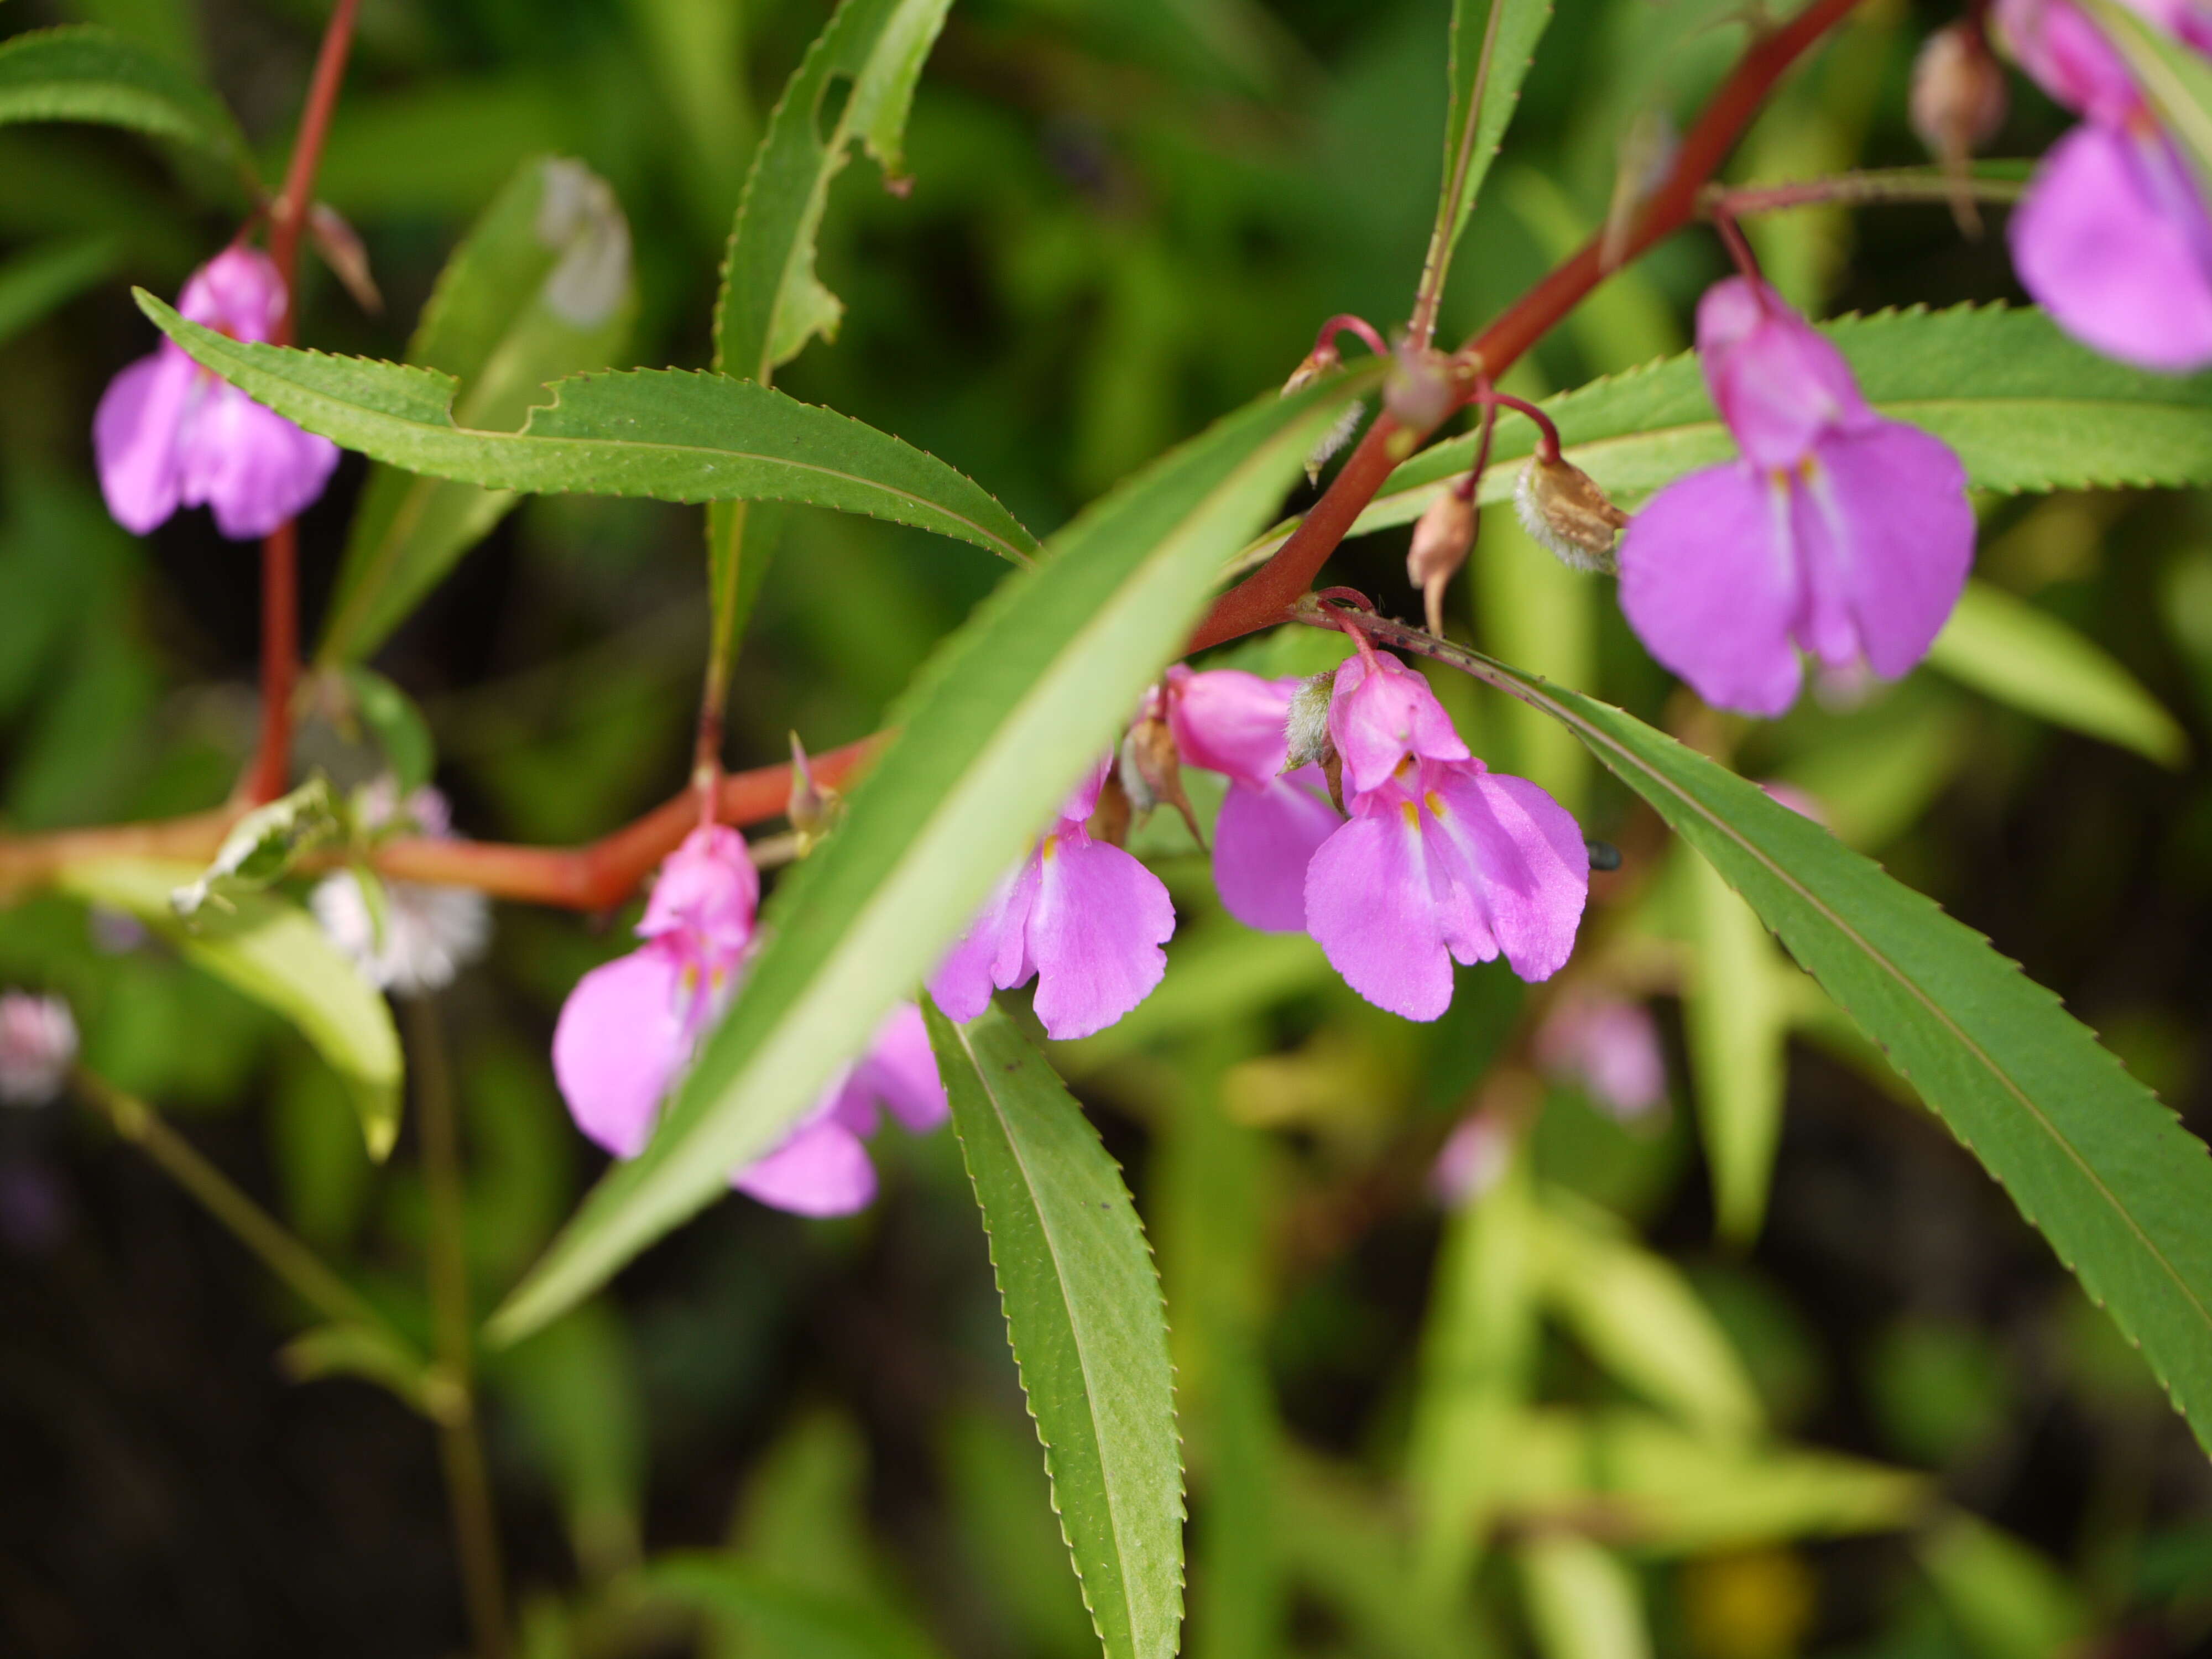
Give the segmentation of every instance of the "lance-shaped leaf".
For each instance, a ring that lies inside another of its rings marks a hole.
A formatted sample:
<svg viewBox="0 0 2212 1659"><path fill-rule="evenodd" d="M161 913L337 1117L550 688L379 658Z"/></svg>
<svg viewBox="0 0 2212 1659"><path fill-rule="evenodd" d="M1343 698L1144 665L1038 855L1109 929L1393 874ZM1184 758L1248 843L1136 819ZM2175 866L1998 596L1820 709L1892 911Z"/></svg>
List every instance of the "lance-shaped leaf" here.
<svg viewBox="0 0 2212 1659"><path fill-rule="evenodd" d="M1116 1167L1093 1127L1040 1054L996 1008L960 1028L929 1005L925 1012L966 1164L981 1209L1011 1342L1044 1454L1064 1536L1107 1659L1167 1659L1176 1652L1182 1612L1183 1492L1164 1303L1145 1231Z"/></svg>
<svg viewBox="0 0 2212 1659"><path fill-rule="evenodd" d="M2212 1449L2212 1155L2058 1003L1973 932L1753 785L1615 708L1452 647L1440 652L1484 681L1555 715L1719 872L1993 1175L2145 1357L2203 1444Z"/></svg>
<svg viewBox="0 0 2212 1659"><path fill-rule="evenodd" d="M0 123L64 121L113 125L194 147L233 170L249 190L255 188L256 175L250 151L233 115L217 95L165 57L124 34L103 27L86 24L32 31L0 44Z"/></svg>
<svg viewBox="0 0 2212 1659"><path fill-rule="evenodd" d="M815 335L834 338L842 307L815 274L816 246L831 182L846 164L854 142L862 142L884 171L888 187L902 188L903 129L922 64L943 23L951 0L845 0L793 74L755 154L729 239L714 322L715 370L735 378L770 385L776 368L795 356ZM720 679L760 585L778 527L777 516L732 501L709 506L708 532L712 623L709 659ZM834 85L842 80L850 88L826 131L820 118Z"/></svg>
<svg viewBox="0 0 2212 1659"><path fill-rule="evenodd" d="M1521 88L1553 11L1549 0L1454 0L1447 69L1450 94L1445 134L1443 179L1437 213L1422 283L1423 299L1431 310L1441 295L1452 256L1518 101Z"/></svg>
<svg viewBox="0 0 2212 1659"><path fill-rule="evenodd" d="M386 999L330 944L315 921L301 908L265 894L242 893L225 915L209 909L191 924L181 921L172 908L171 895L201 874L193 865L166 860L118 859L71 866L58 878L57 885L86 901L126 911L163 938L187 960L279 1014L312 1043L339 1076L360 1117L369 1152L380 1161L389 1153L398 1128L403 1059Z"/></svg>
<svg viewBox="0 0 2212 1659"><path fill-rule="evenodd" d="M782 884L767 916L767 943L727 1018L707 1040L643 1155L611 1173L492 1323L498 1339L518 1337L586 1295L639 1250L722 1191L729 1171L772 1149L897 1000L911 994L1086 768L1121 732L1137 697L1170 659L1203 605L1219 562L1269 511L1338 409L1372 385L1372 376L1347 375L1289 398L1263 398L1181 447L1079 517L1055 538L1046 562L1011 579L927 664L893 720L899 732L851 795L843 826Z"/></svg>
<svg viewBox="0 0 2212 1659"><path fill-rule="evenodd" d="M867 514L965 540L1019 562L1027 560L1035 541L989 494L940 460L860 422L759 386L708 374L661 370L578 376L556 384L551 405L538 409L517 434L462 429L453 420L453 379L430 369L237 341L190 322L142 289L135 292L142 310L200 363L305 428L413 472L515 491L644 496L669 501L778 500Z"/></svg>
<svg viewBox="0 0 2212 1659"><path fill-rule="evenodd" d="M2009 493L2083 488L2212 483L2212 374L2180 379L2134 368L2101 357L2068 338L2039 309L1963 307L1936 313L1915 311L1847 318L1817 325L1850 362L1863 393L1882 416L1911 423L1942 439L1957 452L1976 488ZM1625 507L1688 472L1731 459L1738 453L1710 400L1694 356L1688 353L1553 398L1542 406L1559 425L1566 454ZM1398 467L1352 527L1356 534L1414 520L1443 485L1473 465L1472 435L1435 446ZM1534 435L1528 422L1503 416L1480 499L1499 501L1510 496ZM1289 532L1276 530L1253 553Z"/></svg>
<svg viewBox="0 0 2212 1659"><path fill-rule="evenodd" d="M606 184L574 161L540 157L524 165L448 260L410 345L407 362L450 375L459 384L453 418L465 428L508 431L520 425L551 382L612 362L635 309L627 222ZM514 494L429 478L387 465L371 473L355 516L318 659L331 664L363 659L515 503Z"/></svg>

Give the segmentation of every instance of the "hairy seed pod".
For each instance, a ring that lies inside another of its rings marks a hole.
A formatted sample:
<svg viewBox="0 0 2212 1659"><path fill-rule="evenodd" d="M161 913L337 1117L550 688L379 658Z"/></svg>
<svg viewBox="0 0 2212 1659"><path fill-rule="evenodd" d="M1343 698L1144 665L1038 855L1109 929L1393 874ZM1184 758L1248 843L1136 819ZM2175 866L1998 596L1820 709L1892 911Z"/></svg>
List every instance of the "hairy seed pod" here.
<svg viewBox="0 0 2212 1659"><path fill-rule="evenodd" d="M1332 670L1304 679L1293 695L1285 720L1286 757L1284 770L1288 773L1310 764L1326 765L1336 757L1328 726L1328 714L1334 691L1334 673Z"/></svg>
<svg viewBox="0 0 2212 1659"><path fill-rule="evenodd" d="M1547 461L1534 456L1522 471L1515 492L1516 514L1529 535L1571 568L1589 572L1611 572L1614 568L1613 549L1620 532L1630 521L1584 471L1563 459Z"/></svg>

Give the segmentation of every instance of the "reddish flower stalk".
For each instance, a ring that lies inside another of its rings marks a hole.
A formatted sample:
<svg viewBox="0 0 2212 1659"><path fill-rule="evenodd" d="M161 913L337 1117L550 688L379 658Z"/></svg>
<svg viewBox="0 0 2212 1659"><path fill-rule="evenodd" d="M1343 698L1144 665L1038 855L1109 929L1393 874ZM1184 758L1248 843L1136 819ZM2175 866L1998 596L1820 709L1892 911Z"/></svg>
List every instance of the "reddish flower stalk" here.
<svg viewBox="0 0 2212 1659"><path fill-rule="evenodd" d="M258 746L246 791L250 804L266 802L283 793L289 781L293 700L299 659L296 532L289 521L267 537L263 543L261 672L262 722ZM287 346L295 336L297 254L312 199L313 185L349 52L358 0L339 0L325 32L284 183L270 211L269 251L286 290L287 302L275 331L275 343Z"/></svg>

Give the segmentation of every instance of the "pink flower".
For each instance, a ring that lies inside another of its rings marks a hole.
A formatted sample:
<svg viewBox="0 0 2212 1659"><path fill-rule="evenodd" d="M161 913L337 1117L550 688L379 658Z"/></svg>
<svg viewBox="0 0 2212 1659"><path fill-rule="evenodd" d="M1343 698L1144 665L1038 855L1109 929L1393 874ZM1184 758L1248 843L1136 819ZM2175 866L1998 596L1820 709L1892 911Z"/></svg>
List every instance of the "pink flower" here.
<svg viewBox="0 0 2212 1659"><path fill-rule="evenodd" d="M1228 913L1247 926L1264 931L1300 932L1304 927L1304 879L1310 857L1343 820L1328 799L1328 783L1318 766L1307 765L1285 775L1287 717L1298 678L1268 680L1239 670L1195 672L1178 664L1168 670L1164 684L1169 725L1182 762L1224 775L1231 782L1214 829L1212 864L1218 890Z"/></svg>
<svg viewBox="0 0 2212 1659"><path fill-rule="evenodd" d="M67 1004L58 998L12 991L0 993L0 1103L15 1106L40 1106L60 1092L76 1059L79 1043L77 1029Z"/></svg>
<svg viewBox="0 0 2212 1659"><path fill-rule="evenodd" d="M670 1089L736 989L754 937L759 882L741 836L715 825L695 830L665 862L637 931L646 942L640 948L584 975L569 995L556 1027L552 1055L556 1079L580 1129L618 1158L635 1157L644 1147ZM872 1049L830 1086L814 1109L776 1149L732 1175L732 1186L777 1207L816 1216L847 1213L865 1206L875 1194L875 1176L861 1141L876 1129L878 1098L917 1133L943 1122L947 1109L917 1008L908 1003L897 1008L878 1030Z"/></svg>
<svg viewBox="0 0 2212 1659"><path fill-rule="evenodd" d="M929 981L930 994L947 1016L959 1022L979 1017L996 988L1014 988L1036 977L1036 1013L1050 1037L1065 1040L1090 1035L1117 1021L1150 994L1164 975L1164 944L1174 932L1175 911L1165 887L1142 863L1118 847L1091 838L1085 829L1110 763L1103 758L1064 805L1059 818L1019 867L1005 880Z"/></svg>
<svg viewBox="0 0 2212 1659"><path fill-rule="evenodd" d="M1735 276L1709 289L1698 308L1698 351L1713 399L1741 451L1741 459L1684 477L1658 493L1631 521L1620 553L1621 605L1649 650L1712 704L1771 717L1790 707L1803 681L1799 647L1833 668L1864 663L1886 678L1902 675L1924 655L1956 603L1972 561L1975 526L1961 464L1947 446L1921 430L1876 416L1860 394L1844 359L1768 287Z"/></svg>
<svg viewBox="0 0 2212 1659"><path fill-rule="evenodd" d="M2185 373L2212 364L2212 222L2201 184L2174 139L2163 129L2124 58L2073 0L1999 0L1997 15L2020 64L2057 100L2087 118L2050 150L2009 225L2009 240L2021 283L2063 328L2100 352L2155 370ZM2212 19L2183 0L2129 0L2145 20L2202 54L2212 55Z"/></svg>
<svg viewBox="0 0 2212 1659"><path fill-rule="evenodd" d="M1578 1085L1595 1103L1624 1122L1645 1115L1665 1101L1666 1070L1656 1024L1646 1005L1600 994L1571 991L1555 1004L1534 1034L1534 1058L1548 1075Z"/></svg>
<svg viewBox="0 0 2212 1659"><path fill-rule="evenodd" d="M1492 774L1469 753L1422 677L1395 660L1364 651L1338 668L1329 718L1352 817L1316 852L1306 874L1307 927L1346 981L1370 1002L1413 1020L1436 1019L1450 1004L1453 960L1469 964L1504 956L1516 974L1530 981L1547 978L1568 959L1588 891L1589 851L1572 817L1534 783Z"/></svg>
<svg viewBox="0 0 2212 1659"><path fill-rule="evenodd" d="M337 462L338 449L326 439L307 434L196 364L179 347L166 339L155 352L129 365L112 381L94 412L94 442L101 487L112 517L133 533L148 534L181 507L210 506L221 533L234 539L258 539L301 512L320 495ZM242 341L267 341L285 312L287 297L273 262L257 250L234 246L197 271L185 287L179 308L185 318Z"/></svg>
<svg viewBox="0 0 2212 1659"><path fill-rule="evenodd" d="M1453 1209L1479 1200L1493 1188L1510 1166L1514 1149L1513 1132L1510 1124L1498 1112L1479 1109L1462 1120L1440 1150L1430 1174L1430 1190L1440 1204Z"/></svg>

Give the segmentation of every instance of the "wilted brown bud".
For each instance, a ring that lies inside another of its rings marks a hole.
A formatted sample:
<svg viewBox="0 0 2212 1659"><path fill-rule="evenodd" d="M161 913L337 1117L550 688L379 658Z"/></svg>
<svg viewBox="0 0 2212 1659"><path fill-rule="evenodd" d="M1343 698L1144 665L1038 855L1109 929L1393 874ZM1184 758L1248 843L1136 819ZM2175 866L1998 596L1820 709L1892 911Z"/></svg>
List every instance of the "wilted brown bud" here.
<svg viewBox="0 0 2212 1659"><path fill-rule="evenodd" d="M1476 537L1479 520L1474 504L1455 488L1447 488L1434 499L1414 526L1407 562L1408 580L1423 592L1429 632L1442 636L1442 599L1449 581L1465 564Z"/></svg>
<svg viewBox="0 0 2212 1659"><path fill-rule="evenodd" d="M320 256L362 309L372 315L381 314L383 301L372 273L365 246L348 222L329 206L318 201L308 209L307 230Z"/></svg>
<svg viewBox="0 0 2212 1659"><path fill-rule="evenodd" d="M1133 803L1122 783L1119 767L1109 769L1099 791L1091 815L1085 822L1085 832L1092 838L1118 847L1125 847L1133 817Z"/></svg>
<svg viewBox="0 0 2212 1659"><path fill-rule="evenodd" d="M1962 230L1973 236L1980 233L1980 215L1963 186L1969 157L1994 137L2006 118L2008 98L2005 77L1980 32L1960 21L1936 31L1923 44L1913 67L1909 100L1910 117L1915 131L1951 176L1955 185L1952 208Z"/></svg>
<svg viewBox="0 0 2212 1659"><path fill-rule="evenodd" d="M1286 398L1310 385L1322 374L1338 367L1340 362L1340 355L1332 341L1322 344L1317 344L1293 371L1282 387L1280 396Z"/></svg>
<svg viewBox="0 0 2212 1659"><path fill-rule="evenodd" d="M796 842L798 857L805 858L834 829L842 816L843 802L840 792L819 784L811 773L810 762L795 732L790 737L792 755L791 781L787 812Z"/></svg>
<svg viewBox="0 0 2212 1659"><path fill-rule="evenodd" d="M1393 362L1385 383L1383 399L1387 410L1402 427L1425 433L1442 422L1455 406L1457 397L1447 357L1433 349L1416 349L1409 340L1401 340L1393 355Z"/></svg>
<svg viewBox="0 0 2212 1659"><path fill-rule="evenodd" d="M1529 535L1571 568L1581 571L1613 571L1614 544L1629 520L1584 471L1563 459L1547 461L1540 456L1532 458L1522 472L1515 494L1516 514Z"/></svg>
<svg viewBox="0 0 2212 1659"><path fill-rule="evenodd" d="M1176 808L1201 849L1206 847L1205 836L1191 805L1181 777L1179 754L1168 720L1148 712L1132 725L1121 744L1118 768L1119 781L1131 807L1139 813L1148 813L1163 803Z"/></svg>
<svg viewBox="0 0 2212 1659"><path fill-rule="evenodd" d="M1335 759L1335 751L1328 726L1328 714L1334 693L1334 671L1305 678L1293 695L1285 720L1286 757L1284 771L1287 773L1311 764L1326 765Z"/></svg>

